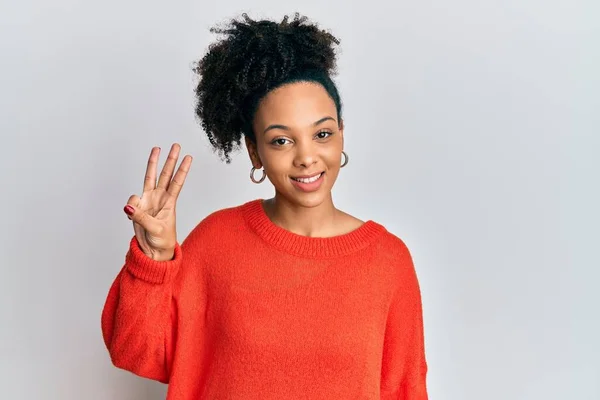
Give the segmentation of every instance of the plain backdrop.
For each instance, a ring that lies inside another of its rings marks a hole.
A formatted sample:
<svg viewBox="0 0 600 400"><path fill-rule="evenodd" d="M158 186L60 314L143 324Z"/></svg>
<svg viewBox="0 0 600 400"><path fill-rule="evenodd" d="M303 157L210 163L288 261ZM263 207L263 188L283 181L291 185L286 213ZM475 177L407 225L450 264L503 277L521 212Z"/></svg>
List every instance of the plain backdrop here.
<svg viewBox="0 0 600 400"><path fill-rule="evenodd" d="M112 367L102 340L99 316L110 285L122 265L133 230L122 210L130 194L140 194L147 157L152 146L167 148L176 140L195 159L178 207L178 235L181 240L209 212L273 193L268 181L258 186L249 181L250 164L244 149L228 166L213 153L193 113L194 64L216 38L208 28L247 11L253 17L278 18L300 11L341 39L338 82L344 103L346 150L351 158L333 190L336 206L361 218L377 220L406 242L413 255L423 295L430 396L431 400L600 400L600 245L600 158L600 2L560 0L355 1L148 1L2 0L0 7L0 167L1 175L0 288L0 399L155 400L164 398L166 387Z"/></svg>

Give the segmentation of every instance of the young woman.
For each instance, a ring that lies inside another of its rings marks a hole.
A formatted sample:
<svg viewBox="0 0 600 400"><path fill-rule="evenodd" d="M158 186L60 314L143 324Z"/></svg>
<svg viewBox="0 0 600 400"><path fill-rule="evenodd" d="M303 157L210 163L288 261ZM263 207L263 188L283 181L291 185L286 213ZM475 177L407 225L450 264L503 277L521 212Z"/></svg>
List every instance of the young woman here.
<svg viewBox="0 0 600 400"><path fill-rule="evenodd" d="M427 400L426 371L420 289L410 253L402 241L373 220L362 221L334 207L331 191L340 169L349 161L343 150L344 136L340 97L331 77L335 70L334 47L338 39L297 15L291 21L286 17L280 22L250 19L232 20L226 28L211 30L224 35L198 63L197 114L211 143L226 161L244 138L251 162L250 179L258 184L268 178L276 195L268 200L256 199L235 207L216 211L199 223L180 246L176 236L175 204L193 159L186 155L175 172L181 146L173 145L158 178L157 167L160 149L151 150L141 197L131 196L124 210L133 221L134 232L124 265L110 289L102 315L103 336L114 366L169 384L167 399L362 399Z"/></svg>

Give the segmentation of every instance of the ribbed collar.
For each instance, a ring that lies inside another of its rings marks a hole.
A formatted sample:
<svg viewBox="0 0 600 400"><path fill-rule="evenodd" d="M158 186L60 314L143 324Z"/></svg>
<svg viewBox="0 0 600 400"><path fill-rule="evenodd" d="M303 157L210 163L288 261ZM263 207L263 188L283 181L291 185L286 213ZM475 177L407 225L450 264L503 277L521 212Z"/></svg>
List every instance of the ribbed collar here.
<svg viewBox="0 0 600 400"><path fill-rule="evenodd" d="M300 235L289 231L277 225L270 220L263 207L263 199L256 199L242 205L240 209L251 229L267 243L277 248L296 255L317 258L328 258L346 255L366 247L380 234L386 231L383 226L371 220L366 221L358 228L348 233L332 237L319 238Z"/></svg>

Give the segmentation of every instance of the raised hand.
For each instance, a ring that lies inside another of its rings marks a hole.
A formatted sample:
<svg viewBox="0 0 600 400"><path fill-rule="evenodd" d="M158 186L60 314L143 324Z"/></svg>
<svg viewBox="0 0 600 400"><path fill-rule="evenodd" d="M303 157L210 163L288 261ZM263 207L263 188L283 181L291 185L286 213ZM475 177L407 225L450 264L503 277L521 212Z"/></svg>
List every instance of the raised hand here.
<svg viewBox="0 0 600 400"><path fill-rule="evenodd" d="M142 197L131 195L124 210L133 222L135 235L142 251L149 257L158 261L172 260L177 241L176 230L176 202L181 191L192 162L192 156L186 155L183 159L177 171L173 177L181 147L176 142L171 148L167 159L164 165L157 182L157 168L160 151L158 147L153 148L150 154L144 180Z"/></svg>

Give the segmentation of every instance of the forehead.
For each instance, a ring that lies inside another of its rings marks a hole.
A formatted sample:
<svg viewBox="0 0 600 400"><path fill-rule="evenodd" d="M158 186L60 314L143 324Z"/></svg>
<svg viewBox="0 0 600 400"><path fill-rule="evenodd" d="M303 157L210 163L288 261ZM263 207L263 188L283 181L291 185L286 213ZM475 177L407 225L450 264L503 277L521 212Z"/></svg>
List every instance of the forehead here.
<svg viewBox="0 0 600 400"><path fill-rule="evenodd" d="M337 113L335 104L325 89L320 84L311 82L297 82L284 85L268 93L260 103L255 116L255 123L261 126L275 123L299 127L311 125L316 121L326 116L331 116L337 120Z"/></svg>

